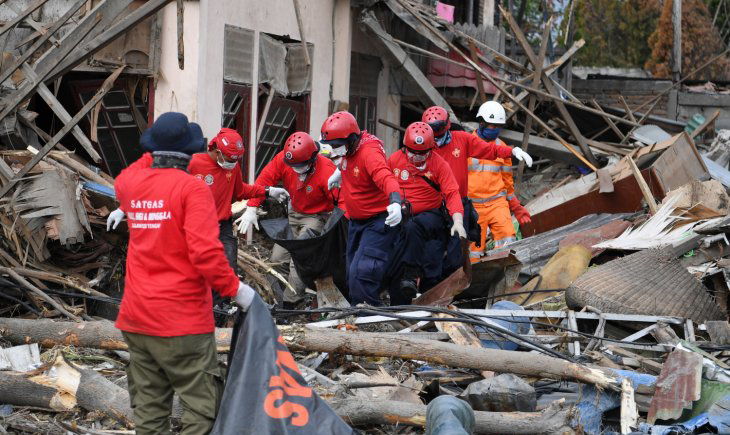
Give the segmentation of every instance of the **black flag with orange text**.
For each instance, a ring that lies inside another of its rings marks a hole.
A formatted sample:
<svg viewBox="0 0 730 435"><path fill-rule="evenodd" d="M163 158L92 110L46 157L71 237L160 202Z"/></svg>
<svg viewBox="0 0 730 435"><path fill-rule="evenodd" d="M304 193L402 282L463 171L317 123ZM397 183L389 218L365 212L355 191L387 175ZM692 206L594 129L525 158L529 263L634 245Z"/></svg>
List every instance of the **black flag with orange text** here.
<svg viewBox="0 0 730 435"><path fill-rule="evenodd" d="M317 434L350 435L355 433L307 384L299 371L295 360L285 345L263 300L257 294L246 314L239 317L234 328L229 359L229 369L226 384L215 425L210 435L243 435L248 434L291 435L313 435Z"/></svg>

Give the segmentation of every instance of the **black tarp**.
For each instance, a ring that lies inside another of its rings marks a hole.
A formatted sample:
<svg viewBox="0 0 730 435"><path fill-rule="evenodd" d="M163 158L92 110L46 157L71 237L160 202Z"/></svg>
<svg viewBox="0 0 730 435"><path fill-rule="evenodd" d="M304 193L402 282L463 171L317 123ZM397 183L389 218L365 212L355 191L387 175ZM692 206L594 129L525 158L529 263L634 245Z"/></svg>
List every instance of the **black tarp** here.
<svg viewBox="0 0 730 435"><path fill-rule="evenodd" d="M335 208L328 219L321 233L308 230L297 239L294 238L287 218L270 219L261 221L260 225L269 238L289 251L300 278L308 288L315 289L314 279L332 276L335 284L342 293L347 297L346 282L346 267L347 221L341 209Z"/></svg>
<svg viewBox="0 0 730 435"><path fill-rule="evenodd" d="M238 317L233 334L226 385L216 421L210 435L246 435L250 434L285 435L313 435L317 434L350 435L355 433L307 384L301 374L293 357L284 344L266 305L259 296L255 296L247 313Z"/></svg>

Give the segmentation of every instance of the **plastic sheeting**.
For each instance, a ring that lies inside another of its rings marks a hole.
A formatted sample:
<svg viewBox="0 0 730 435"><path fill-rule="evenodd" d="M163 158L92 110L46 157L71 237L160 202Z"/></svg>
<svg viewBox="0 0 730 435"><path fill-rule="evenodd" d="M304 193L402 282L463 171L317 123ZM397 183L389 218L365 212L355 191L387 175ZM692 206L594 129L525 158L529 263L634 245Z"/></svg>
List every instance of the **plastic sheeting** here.
<svg viewBox="0 0 730 435"><path fill-rule="evenodd" d="M247 313L238 317L234 328L230 354L228 376L217 419L210 435L243 435L254 434L283 435L313 435L317 434L350 435L355 433L308 385L299 371L295 360L284 344L266 305L259 296L255 296Z"/></svg>
<svg viewBox="0 0 730 435"><path fill-rule="evenodd" d="M314 279L332 276L335 284L346 297L346 267L347 221L341 209L335 208L328 219L321 233L308 230L295 239L286 218L264 220L259 223L265 232L273 241L289 251L300 278L308 288L316 289Z"/></svg>

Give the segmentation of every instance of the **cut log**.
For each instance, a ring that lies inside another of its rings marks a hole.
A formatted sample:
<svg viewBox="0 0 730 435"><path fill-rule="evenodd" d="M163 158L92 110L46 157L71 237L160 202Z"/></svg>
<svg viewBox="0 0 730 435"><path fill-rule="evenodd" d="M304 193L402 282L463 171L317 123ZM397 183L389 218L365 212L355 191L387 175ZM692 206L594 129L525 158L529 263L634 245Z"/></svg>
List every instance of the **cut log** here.
<svg viewBox="0 0 730 435"><path fill-rule="evenodd" d="M559 359L542 355L531 355L527 359L524 352L469 347L433 340L410 337L405 334L354 332L296 326L280 326L279 330L290 350L325 352L365 356L392 357L427 361L457 367L556 379L571 379L601 386L618 386L617 380L608 372ZM45 347L63 345L114 350L127 350L120 332L110 321L74 322L55 322L51 320L35 320L0 318L0 335L14 344L26 344L36 342ZM233 330L220 328L215 331L218 351L228 351Z"/></svg>
<svg viewBox="0 0 730 435"><path fill-rule="evenodd" d="M408 337L407 334L396 334L357 332L295 326L279 326L280 332L290 350L324 352L366 356L393 357L416 360L423 360L456 367L490 371L556 379L572 379L601 386L618 385L617 380L607 372L559 359L542 355L530 355L529 359L524 352L469 347L432 340Z"/></svg>
<svg viewBox="0 0 730 435"><path fill-rule="evenodd" d="M476 424L475 433L482 434L519 435L525 434L542 435L568 435L577 433L570 425L572 410L560 402L556 402L542 412L529 413L525 412L493 412L475 411ZM336 413L348 423L354 426L378 424L384 424L391 425L396 424L425 427L426 421L426 406L394 401L380 401L356 399L345 399L329 403Z"/></svg>
<svg viewBox="0 0 730 435"><path fill-rule="evenodd" d="M82 369L65 361L62 356L58 356L55 361L39 371L32 374L23 374L15 372L0 372L0 403L18 406L32 406L52 409L58 411L70 411L79 406L89 411L95 411L102 412L128 426L132 424L132 411L127 390L116 385L93 370Z"/></svg>
<svg viewBox="0 0 730 435"><path fill-rule="evenodd" d="M14 344L20 344L39 343L42 347L49 348L59 345L71 345L79 347L93 348L111 350L127 350L127 346L123 339L120 331L109 321L67 322L55 321L47 319L39 319L35 320L8 318L0 318L0 336ZM216 333L216 340L219 352L227 352L230 347L232 328L217 328Z"/></svg>

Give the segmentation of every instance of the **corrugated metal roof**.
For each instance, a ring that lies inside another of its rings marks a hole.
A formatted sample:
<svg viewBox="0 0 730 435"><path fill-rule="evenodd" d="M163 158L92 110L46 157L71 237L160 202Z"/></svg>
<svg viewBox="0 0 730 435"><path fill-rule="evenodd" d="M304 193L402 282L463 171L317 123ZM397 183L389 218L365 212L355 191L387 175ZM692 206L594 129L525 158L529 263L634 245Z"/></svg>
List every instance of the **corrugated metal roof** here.
<svg viewBox="0 0 730 435"><path fill-rule="evenodd" d="M701 391L702 364L703 358L698 354L681 350L676 350L669 354L656 383L656 390L650 405L647 417L647 422L652 425L658 420L671 420L679 418L685 409L691 409L693 402L700 399Z"/></svg>

